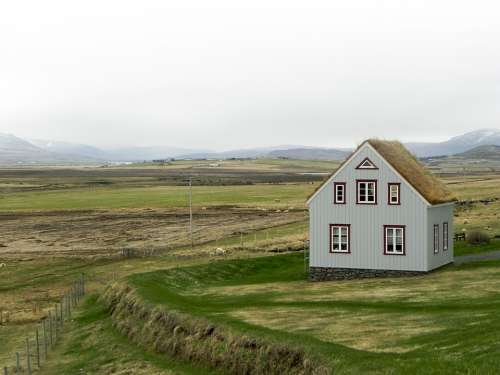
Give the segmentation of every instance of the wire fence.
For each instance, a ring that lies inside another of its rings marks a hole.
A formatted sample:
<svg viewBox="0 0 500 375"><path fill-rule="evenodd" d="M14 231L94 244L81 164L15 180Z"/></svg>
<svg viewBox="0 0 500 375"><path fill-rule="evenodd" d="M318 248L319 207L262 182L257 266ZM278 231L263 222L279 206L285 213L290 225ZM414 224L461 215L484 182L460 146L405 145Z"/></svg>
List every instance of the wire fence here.
<svg viewBox="0 0 500 375"><path fill-rule="evenodd" d="M39 370L47 359L50 352L61 338L67 320L71 318L73 311L85 294L86 290L85 285L85 278L83 273L78 280L72 285L62 297L59 303L55 304L53 309L49 310L47 315L39 322L33 332L27 335L24 341L24 347L17 351L10 365L3 367L3 375L18 374L26 374L30 375Z"/></svg>

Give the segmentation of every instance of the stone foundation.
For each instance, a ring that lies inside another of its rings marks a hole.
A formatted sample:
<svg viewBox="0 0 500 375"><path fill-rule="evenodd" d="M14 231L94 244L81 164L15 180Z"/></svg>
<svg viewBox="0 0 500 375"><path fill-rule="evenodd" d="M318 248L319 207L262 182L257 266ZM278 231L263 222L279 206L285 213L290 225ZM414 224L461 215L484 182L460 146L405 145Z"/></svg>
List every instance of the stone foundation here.
<svg viewBox="0 0 500 375"><path fill-rule="evenodd" d="M368 278L395 277L424 275L428 272L420 271L410 271L388 270L365 269L343 268L315 267L309 267L309 281L347 280L351 279Z"/></svg>

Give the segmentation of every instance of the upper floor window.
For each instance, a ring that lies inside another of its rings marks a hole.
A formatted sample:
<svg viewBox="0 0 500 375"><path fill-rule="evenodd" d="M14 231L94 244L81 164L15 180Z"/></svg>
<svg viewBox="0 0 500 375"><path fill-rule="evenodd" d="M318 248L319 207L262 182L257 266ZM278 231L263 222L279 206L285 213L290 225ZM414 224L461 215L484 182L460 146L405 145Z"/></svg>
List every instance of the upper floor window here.
<svg viewBox="0 0 500 375"><path fill-rule="evenodd" d="M355 168L358 169L378 169L376 165L367 157L362 160L362 162Z"/></svg>
<svg viewBox="0 0 500 375"><path fill-rule="evenodd" d="M357 180L357 204L377 204L377 191L376 193L377 187L377 180Z"/></svg>
<svg viewBox="0 0 500 375"><path fill-rule="evenodd" d="M400 184L398 183L389 183L388 186L388 204L391 205L399 205L400 203Z"/></svg>
<svg viewBox="0 0 500 375"><path fill-rule="evenodd" d="M405 226L395 226L385 225L384 228L384 254L391 255L405 255Z"/></svg>
<svg viewBox="0 0 500 375"><path fill-rule="evenodd" d="M331 237L330 242L331 246L330 251L334 253L350 253L350 224L330 224L330 235Z"/></svg>
<svg viewBox="0 0 500 375"><path fill-rule="evenodd" d="M448 250L448 222L444 222L443 225L443 249L444 251Z"/></svg>
<svg viewBox="0 0 500 375"><path fill-rule="evenodd" d="M334 203L337 204L345 204L346 202L346 183L344 182L334 182Z"/></svg>
<svg viewBox="0 0 500 375"><path fill-rule="evenodd" d="M434 233L433 244L434 252L436 255L439 251L439 225L437 224L435 224L433 228L433 235Z"/></svg>

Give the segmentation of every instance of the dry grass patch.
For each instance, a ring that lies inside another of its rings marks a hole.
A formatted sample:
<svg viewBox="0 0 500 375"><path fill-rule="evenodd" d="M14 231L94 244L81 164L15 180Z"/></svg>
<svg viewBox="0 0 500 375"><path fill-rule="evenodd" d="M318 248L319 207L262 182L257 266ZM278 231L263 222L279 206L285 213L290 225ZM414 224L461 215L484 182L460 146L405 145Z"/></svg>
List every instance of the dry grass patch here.
<svg viewBox="0 0 500 375"><path fill-rule="evenodd" d="M333 310L288 307L286 308L254 308L234 311L229 315L252 324L285 331L299 333L308 333L324 341L335 342L355 349L376 352L407 352L415 349L415 345L409 346L401 342L419 335L440 331L444 328L433 323L439 315L427 314L381 313L377 311L366 311L354 312L350 310L337 309Z"/></svg>
<svg viewBox="0 0 500 375"><path fill-rule="evenodd" d="M497 294L500 289L500 272L498 268L481 268L481 277L477 277L478 270L442 271L419 277L403 278L391 278L363 280L336 281L316 283L302 281L283 283L268 283L215 287L204 289L189 290L188 294L201 294L231 296L256 294L274 292L278 294L275 301L286 302L308 302L346 300L354 301L389 302L397 301L412 302L427 302L449 300L447 301L459 300L465 297L474 298L479 298Z"/></svg>

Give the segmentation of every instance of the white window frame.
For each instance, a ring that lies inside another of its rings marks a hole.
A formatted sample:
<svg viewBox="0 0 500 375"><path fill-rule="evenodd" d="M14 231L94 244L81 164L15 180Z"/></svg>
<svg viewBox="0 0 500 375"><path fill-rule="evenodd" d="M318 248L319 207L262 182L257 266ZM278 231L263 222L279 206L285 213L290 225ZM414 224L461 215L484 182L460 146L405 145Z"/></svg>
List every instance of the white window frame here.
<svg viewBox="0 0 500 375"><path fill-rule="evenodd" d="M356 181L357 185L357 204L369 204L376 205L377 203L377 181L375 180L358 180ZM368 196L369 185L373 185L373 201L368 200L369 194ZM361 185L364 184L365 186L364 190L366 195L362 197L361 192Z"/></svg>
<svg viewBox="0 0 500 375"><path fill-rule="evenodd" d="M357 169L378 169L376 165L367 157L361 161L356 168Z"/></svg>
<svg viewBox="0 0 500 375"><path fill-rule="evenodd" d="M338 183L334 183L334 203L337 204L345 204L346 202L346 183L342 182L336 182ZM339 192L338 188L341 188L342 192L342 199L338 199L338 196Z"/></svg>
<svg viewBox="0 0 500 375"><path fill-rule="evenodd" d="M439 244L440 240L439 231L439 224L434 224L433 229L433 244L434 254L438 254L439 252Z"/></svg>
<svg viewBox="0 0 500 375"><path fill-rule="evenodd" d="M343 253L347 254L350 253L350 225L344 224L330 224L330 253ZM336 235L337 233L338 242L335 241ZM345 230L345 234L341 233ZM344 249L341 248L345 245Z"/></svg>
<svg viewBox="0 0 500 375"><path fill-rule="evenodd" d="M406 255L405 240L405 226L385 225L384 228L384 254L389 255ZM401 249L396 249L395 244L396 246L399 238L401 239ZM389 251L389 239L391 239L393 249ZM391 235L389 235L389 231L392 231ZM397 233L400 232L400 235Z"/></svg>
<svg viewBox="0 0 500 375"><path fill-rule="evenodd" d="M449 231L448 225L449 227L448 222L443 222L443 251L447 251L449 248L449 234L448 229Z"/></svg>
<svg viewBox="0 0 500 375"><path fill-rule="evenodd" d="M388 202L389 205L399 205L400 203L400 184L398 183L389 183L388 186L389 191L388 192L389 201ZM397 194L394 197L393 193ZM393 191L393 188L395 188L395 191ZM395 200L392 199L395 198Z"/></svg>

